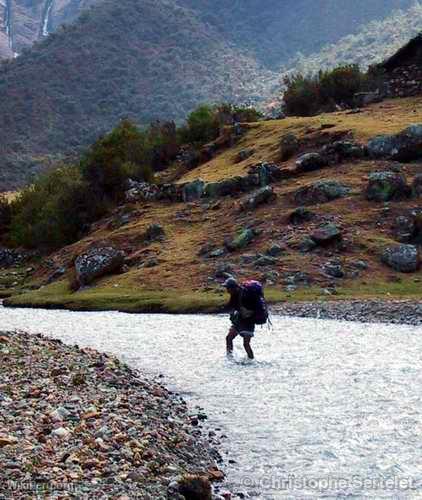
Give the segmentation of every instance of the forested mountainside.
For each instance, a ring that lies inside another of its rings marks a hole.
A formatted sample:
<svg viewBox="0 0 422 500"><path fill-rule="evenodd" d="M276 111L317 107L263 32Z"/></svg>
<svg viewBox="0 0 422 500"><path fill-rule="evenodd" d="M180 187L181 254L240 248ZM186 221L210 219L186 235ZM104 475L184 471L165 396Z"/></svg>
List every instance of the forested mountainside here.
<svg viewBox="0 0 422 500"><path fill-rule="evenodd" d="M352 62L360 65L363 70L371 65L379 63L393 54L411 39L422 31L422 4L416 3L410 8L405 10L400 10L380 21L372 21L363 27L356 33L344 37L335 43L327 45L319 51L307 56L300 55L285 66L285 73L292 72L300 72L304 74L316 73L321 69L328 69L345 62Z"/></svg>
<svg viewBox="0 0 422 500"><path fill-rule="evenodd" d="M119 0L104 0L85 14L74 24L52 35L13 61L4 63L0 70L0 128L2 139L0 148L2 156L0 183L8 188L20 183L29 166L37 167L47 157L67 153L87 144L114 125L120 118L129 117L138 122L147 122L155 118L177 119L182 117L198 103L210 100L223 101L243 100L252 95L261 95L264 72L258 70L253 59L247 57L227 43L209 26L198 21L192 12L177 5L172 0Z"/></svg>
<svg viewBox="0 0 422 500"><path fill-rule="evenodd" d="M329 42L334 42L348 33L357 33L368 21L382 19L394 9L410 7L414 0L299 0L294 1L254 0L231 1L227 0L0 0L4 13L3 31L0 46L6 47L10 54L21 53L16 59L5 61L0 68L0 131L1 135L0 190L11 189L28 180L32 173L66 155L77 152L113 126L123 117L129 117L142 124L155 119L179 120L201 102L255 102L267 100L279 91L280 67L300 51L306 54ZM32 41L41 40L30 49L21 50ZM74 20L55 31L59 25Z"/></svg>
<svg viewBox="0 0 422 500"><path fill-rule="evenodd" d="M252 51L259 61L272 69L276 69L298 53L307 54L313 53L329 43L335 42L346 35L358 32L360 27L373 20L382 19L397 9L407 8L415 4L414 0L242 0L177 0L182 4L193 9L202 20L215 26L229 39L237 45Z"/></svg>
<svg viewBox="0 0 422 500"><path fill-rule="evenodd" d="M63 24L72 22L80 13L84 9L100 0L0 0L0 58L9 58L20 54L25 47L30 47L34 42L43 38Z"/></svg>

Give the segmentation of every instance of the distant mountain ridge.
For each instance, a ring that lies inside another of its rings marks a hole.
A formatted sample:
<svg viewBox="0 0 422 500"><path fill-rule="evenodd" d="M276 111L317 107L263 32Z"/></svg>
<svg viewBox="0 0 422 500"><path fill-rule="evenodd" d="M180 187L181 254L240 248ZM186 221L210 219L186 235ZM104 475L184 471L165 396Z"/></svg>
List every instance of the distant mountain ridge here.
<svg viewBox="0 0 422 500"><path fill-rule="evenodd" d="M277 92L281 68L297 57L298 51L309 54L331 42L336 42L349 33L357 33L370 21L383 19L396 8L410 8L414 0L237 0L0 0L4 13L3 30L0 35L0 56L9 50L8 57L19 52L18 59L5 61L0 67L0 189L8 190L20 185L45 166L66 156L75 154L101 134L111 129L124 116L143 124L155 119L181 119L199 103L228 101L237 102L267 100Z"/></svg>

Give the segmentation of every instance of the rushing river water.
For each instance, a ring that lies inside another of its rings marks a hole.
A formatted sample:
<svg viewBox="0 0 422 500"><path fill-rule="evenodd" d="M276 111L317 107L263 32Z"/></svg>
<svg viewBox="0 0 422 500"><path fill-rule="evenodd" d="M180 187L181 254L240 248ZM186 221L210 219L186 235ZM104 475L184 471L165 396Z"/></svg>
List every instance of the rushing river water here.
<svg viewBox="0 0 422 500"><path fill-rule="evenodd" d="M253 344L257 358L253 363L247 362L238 339L234 359L226 359L223 340L228 326L227 318L219 316L132 315L117 313L77 313L58 311L0 309L0 329L45 333L69 343L76 343L116 354L132 365L156 374L164 373L166 382L175 387L193 403L204 407L213 425L221 428L229 438L222 445L223 454L234 462L227 466L230 488L260 499L361 497L410 498L422 497L422 328L301 319L274 318L274 331L259 330Z"/></svg>

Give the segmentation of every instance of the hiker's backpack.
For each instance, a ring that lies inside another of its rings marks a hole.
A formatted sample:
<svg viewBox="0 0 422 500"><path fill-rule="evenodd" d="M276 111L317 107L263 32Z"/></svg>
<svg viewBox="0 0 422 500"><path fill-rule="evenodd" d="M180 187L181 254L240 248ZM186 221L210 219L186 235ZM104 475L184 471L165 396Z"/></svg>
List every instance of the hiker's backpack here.
<svg viewBox="0 0 422 500"><path fill-rule="evenodd" d="M254 311L254 320L255 324L260 325L266 324L269 318L268 306L267 306L264 295L263 287L261 283L253 280L250 280L243 283L242 285L244 292L244 298L245 304L248 304L248 308L251 307Z"/></svg>

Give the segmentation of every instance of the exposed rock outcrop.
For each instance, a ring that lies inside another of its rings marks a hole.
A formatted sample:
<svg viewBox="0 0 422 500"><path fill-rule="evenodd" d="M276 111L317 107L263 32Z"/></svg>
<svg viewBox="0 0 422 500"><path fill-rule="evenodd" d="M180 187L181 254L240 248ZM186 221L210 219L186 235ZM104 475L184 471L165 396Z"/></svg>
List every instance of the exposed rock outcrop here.
<svg viewBox="0 0 422 500"><path fill-rule="evenodd" d="M308 153L303 155L298 158L296 162L296 166L299 172L309 172L313 171L318 170L328 165L327 159L319 153L314 152L312 153Z"/></svg>
<svg viewBox="0 0 422 500"><path fill-rule="evenodd" d="M368 185L366 189L366 197L368 200L381 202L404 199L410 196L411 192L411 188L408 185L405 177L402 173L387 171L382 172L375 172L369 175L368 180Z"/></svg>
<svg viewBox="0 0 422 500"><path fill-rule="evenodd" d="M368 142L368 151L370 156L374 158L382 158L405 162L408 161L412 161L422 157L422 124L413 124L401 132L395 135L381 135L374 138Z"/></svg>
<svg viewBox="0 0 422 500"><path fill-rule="evenodd" d="M90 284L99 278L105 275L115 273L121 270L124 264L125 254L120 250L110 247L106 247L102 248L95 248L77 257L75 263L76 281L79 286L85 286Z"/></svg>
<svg viewBox="0 0 422 500"><path fill-rule="evenodd" d="M270 202L276 198L276 194L271 186L266 186L261 188L255 192L240 204L242 210L252 210L256 208L260 205Z"/></svg>
<svg viewBox="0 0 422 500"><path fill-rule="evenodd" d="M387 246L383 251L381 257L382 262L388 266L399 272L408 273L417 271L420 263L418 250L416 246L403 244L399 245Z"/></svg>
<svg viewBox="0 0 422 500"><path fill-rule="evenodd" d="M238 232L238 233L234 238L225 240L225 244L226 248L230 251L235 251L244 248L251 242L255 239L256 233L253 229L244 229Z"/></svg>
<svg viewBox="0 0 422 500"><path fill-rule="evenodd" d="M350 192L350 188L334 180L323 180L301 188L295 193L294 198L297 203L301 205L311 205L328 202L345 196Z"/></svg>
<svg viewBox="0 0 422 500"><path fill-rule="evenodd" d="M328 223L318 228L310 234L311 238L316 244L320 246L324 246L341 240L342 238L342 232L340 228L334 224Z"/></svg>

